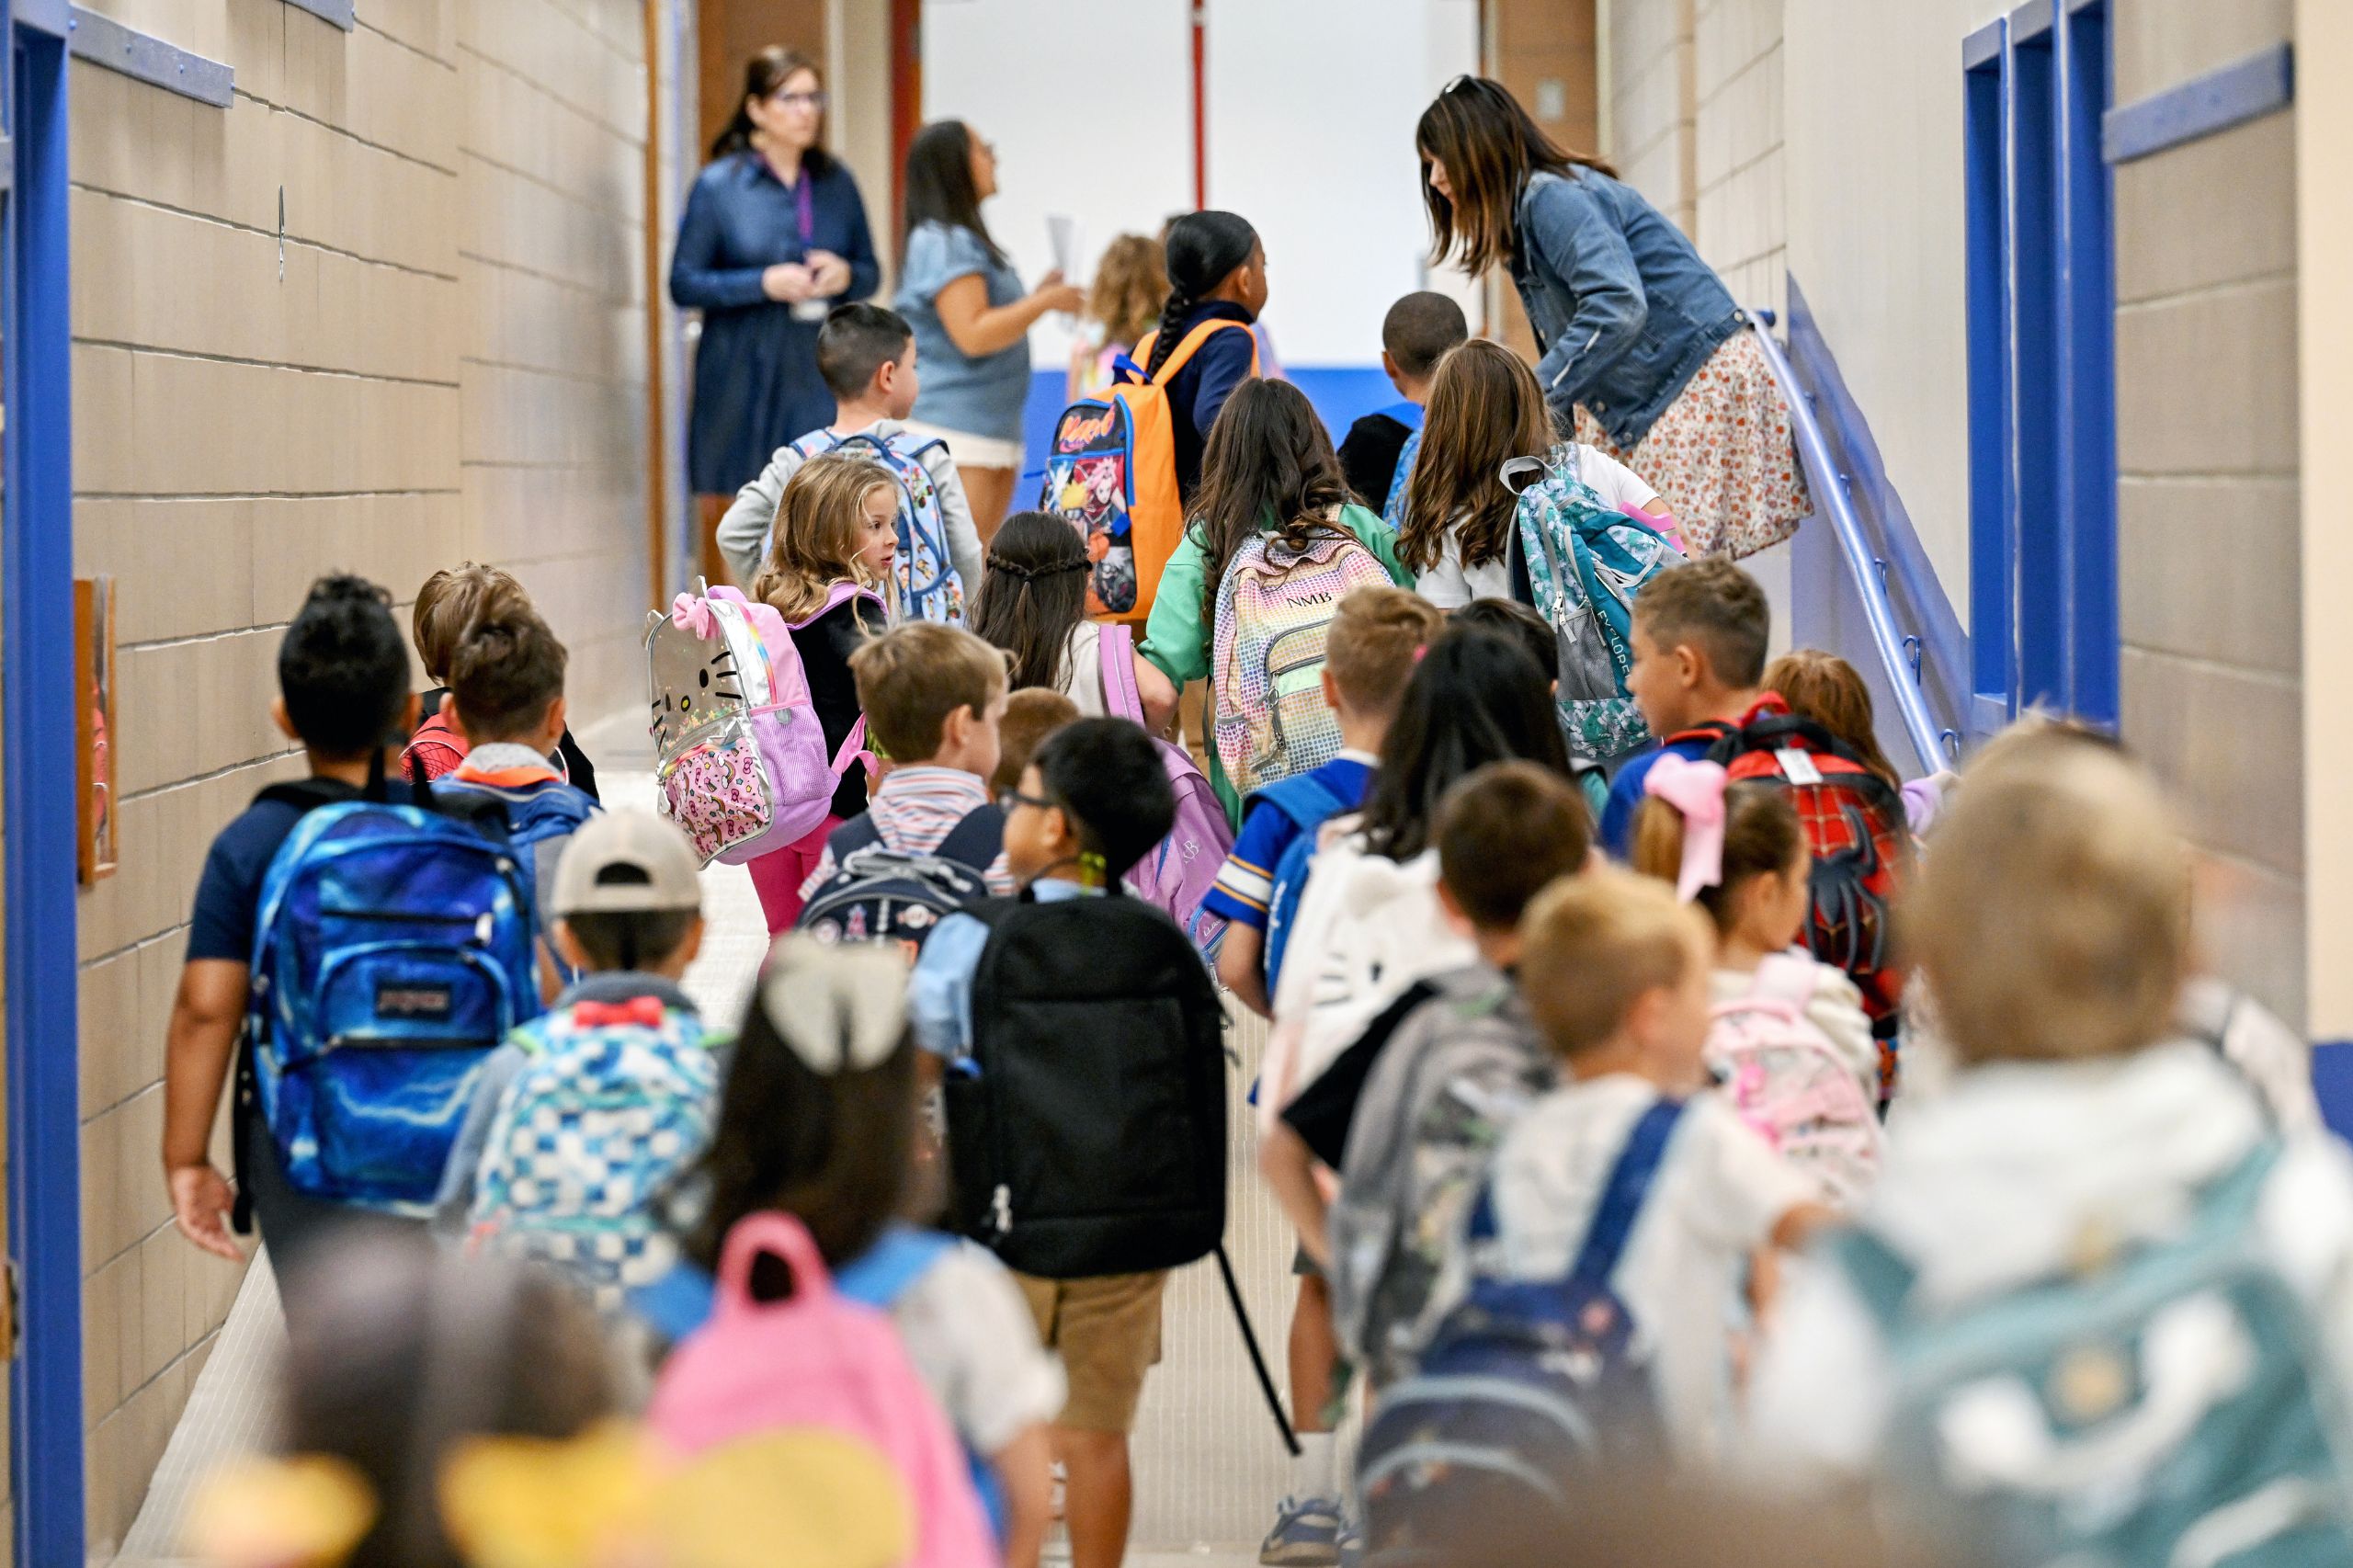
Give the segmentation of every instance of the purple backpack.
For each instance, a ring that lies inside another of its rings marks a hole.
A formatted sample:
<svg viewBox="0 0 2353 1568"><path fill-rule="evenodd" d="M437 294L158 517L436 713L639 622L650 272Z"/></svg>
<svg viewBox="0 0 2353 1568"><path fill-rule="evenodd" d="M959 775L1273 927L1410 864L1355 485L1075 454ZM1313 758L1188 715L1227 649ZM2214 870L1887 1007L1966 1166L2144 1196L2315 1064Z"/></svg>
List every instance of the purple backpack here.
<svg viewBox="0 0 2353 1568"><path fill-rule="evenodd" d="M1233 834L1222 805L1187 750L1155 735L1154 740L1176 800L1172 831L1126 874L1125 881L1134 894L1167 913L1183 928L1206 960L1214 961L1227 922L1200 907L1233 845ZM1105 624L1100 631L1098 651L1106 711L1142 725L1145 717L1134 676L1132 630L1123 624Z"/></svg>

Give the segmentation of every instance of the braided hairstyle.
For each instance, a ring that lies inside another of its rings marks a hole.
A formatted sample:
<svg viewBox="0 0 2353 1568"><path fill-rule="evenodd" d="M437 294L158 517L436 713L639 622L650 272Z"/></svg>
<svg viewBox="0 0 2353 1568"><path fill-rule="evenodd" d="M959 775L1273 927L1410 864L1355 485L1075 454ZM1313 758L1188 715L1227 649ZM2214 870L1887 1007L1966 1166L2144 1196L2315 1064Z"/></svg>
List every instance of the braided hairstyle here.
<svg viewBox="0 0 2353 1568"><path fill-rule="evenodd" d="M1246 220L1232 212L1211 210L1185 214L1170 222L1164 243L1169 290L1158 319L1158 332L1145 371L1155 374L1181 337L1182 330L1196 309L1234 271L1248 262L1259 238Z"/></svg>
<svg viewBox="0 0 2353 1568"><path fill-rule="evenodd" d="M986 554L986 571L972 608L972 631L1011 655L1011 689L1036 687L1059 690L1066 678L1070 634L1085 616L1088 562L1086 541L1068 519L1053 513L1029 511L1009 517L993 539Z"/></svg>

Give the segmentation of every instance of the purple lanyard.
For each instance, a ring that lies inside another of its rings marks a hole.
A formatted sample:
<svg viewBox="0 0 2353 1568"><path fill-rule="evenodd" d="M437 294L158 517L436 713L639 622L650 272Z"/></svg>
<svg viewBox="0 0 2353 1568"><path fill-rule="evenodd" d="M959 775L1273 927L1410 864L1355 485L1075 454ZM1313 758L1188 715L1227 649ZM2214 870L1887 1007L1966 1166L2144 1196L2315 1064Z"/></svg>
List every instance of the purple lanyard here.
<svg viewBox="0 0 2353 1568"><path fill-rule="evenodd" d="M810 246L813 237L813 200L809 172L804 166L794 185L799 238L804 253Z"/></svg>

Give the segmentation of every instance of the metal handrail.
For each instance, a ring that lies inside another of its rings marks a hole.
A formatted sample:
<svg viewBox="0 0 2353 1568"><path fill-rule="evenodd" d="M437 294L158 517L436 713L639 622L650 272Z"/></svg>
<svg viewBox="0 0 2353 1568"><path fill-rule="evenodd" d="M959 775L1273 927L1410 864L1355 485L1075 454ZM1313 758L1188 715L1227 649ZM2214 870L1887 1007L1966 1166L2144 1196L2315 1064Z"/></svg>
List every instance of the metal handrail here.
<svg viewBox="0 0 2353 1568"><path fill-rule="evenodd" d="M1796 447L1821 513L1828 519L1844 555L1907 734L1926 773L1933 775L1950 766L1947 738L1958 739L1956 733L1937 724L1927 705L1917 661L1907 650L1920 646L1920 639L1899 633L1884 584L1885 562L1873 555L1852 500L1847 476L1837 469L1816 415L1780 345L1768 329L1777 320L1772 310L1757 309L1750 312L1764 353L1789 407Z"/></svg>

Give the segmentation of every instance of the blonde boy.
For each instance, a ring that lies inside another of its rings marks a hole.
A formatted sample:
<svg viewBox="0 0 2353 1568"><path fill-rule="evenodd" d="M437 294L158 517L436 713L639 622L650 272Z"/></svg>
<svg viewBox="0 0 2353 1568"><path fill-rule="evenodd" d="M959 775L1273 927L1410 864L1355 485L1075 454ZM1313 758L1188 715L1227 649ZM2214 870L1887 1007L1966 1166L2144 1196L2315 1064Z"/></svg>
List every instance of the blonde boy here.
<svg viewBox="0 0 2353 1568"><path fill-rule="evenodd" d="M1635 1125L1661 1100L1685 1101L1611 1280L1647 1355L1667 1435L1681 1458L1705 1465L1727 1447L1733 1385L1732 1330L1745 1285L1761 1310L1772 1283L1768 1247L1791 1247L1829 1216L1813 1199L1814 1187L1706 1087L1701 1054L1710 1022L1712 940L1700 917L1662 883L1606 869L1557 882L1535 901L1523 922L1519 973L1529 1009L1561 1065L1564 1083L1532 1104L1501 1143L1490 1179L1497 1234L1471 1258L1478 1272L1524 1281L1567 1277L1613 1168Z"/></svg>

